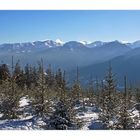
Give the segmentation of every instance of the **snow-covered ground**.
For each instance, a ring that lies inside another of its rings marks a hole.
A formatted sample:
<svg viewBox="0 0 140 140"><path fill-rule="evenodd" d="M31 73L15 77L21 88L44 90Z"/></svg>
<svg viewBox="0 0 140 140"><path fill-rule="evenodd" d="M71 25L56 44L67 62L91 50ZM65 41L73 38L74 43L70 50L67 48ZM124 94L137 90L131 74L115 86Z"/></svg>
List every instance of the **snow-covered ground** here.
<svg viewBox="0 0 140 140"><path fill-rule="evenodd" d="M45 122L40 118L38 118L34 116L32 116L31 110L31 106L30 101L28 97L29 96L25 96L21 98L19 102L19 111L20 111L22 115L19 116L19 119L4 120L0 120L0 130L35 130L39 130L44 128L42 126L46 125L45 124ZM98 120L99 118L100 109L94 105L90 105L86 104L84 109L81 104L75 107L78 113L77 112L77 117L82 123L81 131L82 130L99 130L103 129L103 127L102 123ZM140 114L136 108L134 108L128 111L132 114L131 118L139 117ZM136 122L136 124L140 124L140 120L139 122ZM0 114L0 118L2 115L3 114Z"/></svg>
<svg viewBox="0 0 140 140"><path fill-rule="evenodd" d="M12 129L17 130L37 130L37 129L39 130L44 129L40 127L44 125L44 123L41 119L37 119L33 117L29 118L29 117L25 119L21 119L7 120L0 120L0 129L3 130L14 130Z"/></svg>
<svg viewBox="0 0 140 140"><path fill-rule="evenodd" d="M82 123L83 121L83 125L81 129L82 130L93 130L102 129L102 127L101 129L102 125L98 120L99 111L94 105L93 107L85 106L85 111L78 113L77 118L81 119Z"/></svg>
<svg viewBox="0 0 140 140"><path fill-rule="evenodd" d="M21 111L22 112L19 119L7 120L0 120L0 129L3 130L27 130L44 129L40 127L44 125L46 125L45 124L41 118L37 118L32 116L30 112L31 107L30 105L30 101L28 97L29 96L25 96L21 98L19 102L19 111ZM80 106L76 108L78 111L77 118L81 119L81 120L83 123L82 130L97 129L99 128L98 121L97 122L98 117L98 113L96 108L95 107L85 106L85 110L82 110L82 107ZM93 124L97 124L98 125L93 125ZM1 114L0 114L1 116L3 115Z"/></svg>
<svg viewBox="0 0 140 140"><path fill-rule="evenodd" d="M19 116L20 117L19 119L5 120L0 120L0 129L3 130L26 130L41 129L40 125L41 126L43 126L44 122L39 118L34 117L30 115L30 107L31 109L29 102L30 104L30 99L29 101L28 96L24 96L26 97L22 97L19 102L19 111L21 111L23 115ZM0 114L1 116L3 115L1 114Z"/></svg>
<svg viewBox="0 0 140 140"><path fill-rule="evenodd" d="M84 126L81 128L84 130L89 130L90 129L89 126L91 126L94 121L98 119L98 114L97 113L93 113L87 112L89 113L84 113L83 116L78 117L83 120Z"/></svg>
<svg viewBox="0 0 140 140"><path fill-rule="evenodd" d="M22 97L19 102L19 107L25 107L29 105L30 99L29 101L28 96L24 96L26 97Z"/></svg>

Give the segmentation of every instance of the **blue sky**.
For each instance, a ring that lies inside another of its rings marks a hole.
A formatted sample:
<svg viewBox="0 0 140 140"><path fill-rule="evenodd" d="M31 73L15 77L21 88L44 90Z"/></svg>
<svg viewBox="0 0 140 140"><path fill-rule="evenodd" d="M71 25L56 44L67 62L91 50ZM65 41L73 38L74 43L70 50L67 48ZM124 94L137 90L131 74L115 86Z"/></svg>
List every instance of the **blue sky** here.
<svg viewBox="0 0 140 140"><path fill-rule="evenodd" d="M50 39L55 40L58 38L64 41L74 40L85 41L93 41L97 40L106 41L116 40L125 41L131 42L140 39L140 11L83 11L59 11L54 11L0 11L0 43L19 42L25 42L30 41Z"/></svg>

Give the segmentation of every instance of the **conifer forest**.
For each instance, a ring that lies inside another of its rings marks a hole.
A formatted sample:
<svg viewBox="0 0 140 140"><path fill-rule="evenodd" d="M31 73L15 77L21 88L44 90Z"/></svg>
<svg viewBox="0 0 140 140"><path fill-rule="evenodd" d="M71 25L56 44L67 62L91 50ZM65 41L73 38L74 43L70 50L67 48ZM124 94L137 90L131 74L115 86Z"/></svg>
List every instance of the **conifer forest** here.
<svg viewBox="0 0 140 140"><path fill-rule="evenodd" d="M110 63L103 80L101 80L90 78L87 86L82 86L82 85L79 79L80 75L79 69L75 67L75 78L72 84L68 84L68 82L66 78L67 72L60 69L53 71L50 63L45 70L43 59L40 60L37 64L37 66L33 66L27 63L24 68L20 66L20 61L14 62L13 56L12 59L11 66L3 63L0 66L0 129L31 130L75 130L134 130L140 128L140 85L132 86L128 81L127 76L123 76L124 82L122 89L117 88L118 82L117 84L116 74L113 73L113 68Z"/></svg>

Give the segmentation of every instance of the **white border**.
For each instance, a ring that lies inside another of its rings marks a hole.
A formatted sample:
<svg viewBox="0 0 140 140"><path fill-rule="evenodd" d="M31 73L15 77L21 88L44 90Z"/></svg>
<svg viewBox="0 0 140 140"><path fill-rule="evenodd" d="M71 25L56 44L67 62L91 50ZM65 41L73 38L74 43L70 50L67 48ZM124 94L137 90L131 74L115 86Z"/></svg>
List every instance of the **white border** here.
<svg viewBox="0 0 140 140"><path fill-rule="evenodd" d="M3 10L139 10L140 8L140 0L0 0L0 9ZM15 131L0 131L0 136L1 140L13 139L14 140L27 140L25 139L34 140L38 140L36 139L43 140L45 139L50 140L78 140L90 140L94 139L99 140L118 140L125 139L130 140L139 138L140 131L108 131L110 130L104 131L97 130L91 131L93 130L87 131L37 131L17 131L13 130Z"/></svg>
<svg viewBox="0 0 140 140"><path fill-rule="evenodd" d="M0 9L7 10L7 9L12 10L38 10L36 9L41 10L39 9L46 10L44 9L53 10L89 10L109 10L117 10L121 9L126 10L131 9L140 9L140 1L138 0L0 0Z"/></svg>
<svg viewBox="0 0 140 140"><path fill-rule="evenodd" d="M121 130L120 131L114 130L108 130L104 131L100 130L89 130L83 131L85 130L73 131L68 130L56 131L52 130L44 131L46 130L39 131L35 130L33 131L29 130L23 131L24 130L18 131L20 130L8 131L4 131L4 130L0 132L1 139L3 140L7 139L6 140L26 140L122 140L126 139L129 140L133 140L137 138L139 138L139 131L137 130L133 131L129 131Z"/></svg>

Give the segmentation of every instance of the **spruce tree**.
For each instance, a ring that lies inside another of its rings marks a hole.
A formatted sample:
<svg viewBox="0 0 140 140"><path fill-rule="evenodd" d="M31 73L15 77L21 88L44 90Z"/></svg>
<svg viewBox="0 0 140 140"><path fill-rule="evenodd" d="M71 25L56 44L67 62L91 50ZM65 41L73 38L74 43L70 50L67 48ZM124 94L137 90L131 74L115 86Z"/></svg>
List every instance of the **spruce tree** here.
<svg viewBox="0 0 140 140"><path fill-rule="evenodd" d="M102 93L104 97L102 111L99 116L99 118L102 122L104 126L105 129L115 129L113 128L114 123L113 121L116 117L116 105L117 107L115 99L116 95L115 97L116 91L116 84L113 73L112 72L112 68L110 64L109 66L108 73L106 77L105 78L103 93Z"/></svg>
<svg viewBox="0 0 140 140"><path fill-rule="evenodd" d="M18 87L15 81L15 77L13 73L14 71L13 72L14 67L13 56L12 58L12 65L11 76L7 79L2 81L1 88L2 100L1 107L0 111L1 109L1 113L3 113L3 117L1 118L6 119L13 119L18 117L17 112L18 114L17 110L18 112L19 98L20 100L21 91Z"/></svg>
<svg viewBox="0 0 140 140"><path fill-rule="evenodd" d="M19 59L14 68L13 75L14 79L16 83L20 88L24 89L25 83L25 75L23 69L22 71L19 61Z"/></svg>
<svg viewBox="0 0 140 140"><path fill-rule="evenodd" d="M53 72L52 71L50 63L46 71L46 83L50 88L54 88L55 81L54 82L54 78L55 80Z"/></svg>
<svg viewBox="0 0 140 140"><path fill-rule="evenodd" d="M133 101L135 104L133 106L132 111L132 115L134 115L133 119L134 121L134 129L140 129L140 90L139 85L137 88L136 86L134 93L133 92L134 97ZM136 110L137 114L134 114L133 111L135 112Z"/></svg>
<svg viewBox="0 0 140 140"><path fill-rule="evenodd" d="M54 111L55 110L53 114L51 116L49 120L47 120L46 125L46 129L57 130L74 130L79 128L80 126L79 120L76 117L76 112L74 108L74 107L70 101L71 100L66 100L60 99L56 104L54 107Z"/></svg>
<svg viewBox="0 0 140 140"><path fill-rule="evenodd" d="M25 80L26 82L25 81L27 88L30 88L31 87L30 76L29 64L26 64L25 68L24 72L25 70Z"/></svg>
<svg viewBox="0 0 140 140"><path fill-rule="evenodd" d="M129 106L129 100L128 95L127 82L126 75L124 78L124 92L121 94L123 94L122 97L120 105L119 103L119 107L118 120L116 125L116 129L120 129L124 130L133 129L133 122L130 116L130 113L128 112Z"/></svg>
<svg viewBox="0 0 140 140"><path fill-rule="evenodd" d="M57 89L58 94L57 95L57 100L52 100L55 102L53 106L54 106L54 111L50 117L50 119L48 120L46 120L46 125L45 129L61 130L78 129L79 127L79 122L77 118L76 117L76 111L74 107L75 107L72 100L71 99L69 95L69 93L67 87L65 75L66 75L65 70L62 74L61 68L60 70L59 68L55 76Z"/></svg>
<svg viewBox="0 0 140 140"><path fill-rule="evenodd" d="M8 66L6 64L2 64L0 67L0 83L2 83L2 81L8 79L10 76L10 72Z"/></svg>
<svg viewBox="0 0 140 140"><path fill-rule="evenodd" d="M95 86L95 95L96 101L96 105L99 106L100 102L100 84L98 79L96 75Z"/></svg>
<svg viewBox="0 0 140 140"><path fill-rule="evenodd" d="M79 70L77 66L76 79L72 87L71 92L71 99L74 105L79 104L80 104L81 101L80 101L82 93L82 91L79 79Z"/></svg>
<svg viewBox="0 0 140 140"><path fill-rule="evenodd" d="M49 93L48 86L46 84L45 72L44 71L43 60L41 59L40 67L39 69L39 73L38 77L37 86L34 87L33 92L33 102L32 100L33 110L34 114L38 117L42 117L42 118L46 116L47 112L48 114L51 108L50 105Z"/></svg>
<svg viewBox="0 0 140 140"><path fill-rule="evenodd" d="M95 105L96 99L95 98L94 87L93 83L92 76L91 77L88 85L87 96L88 100L91 106Z"/></svg>

